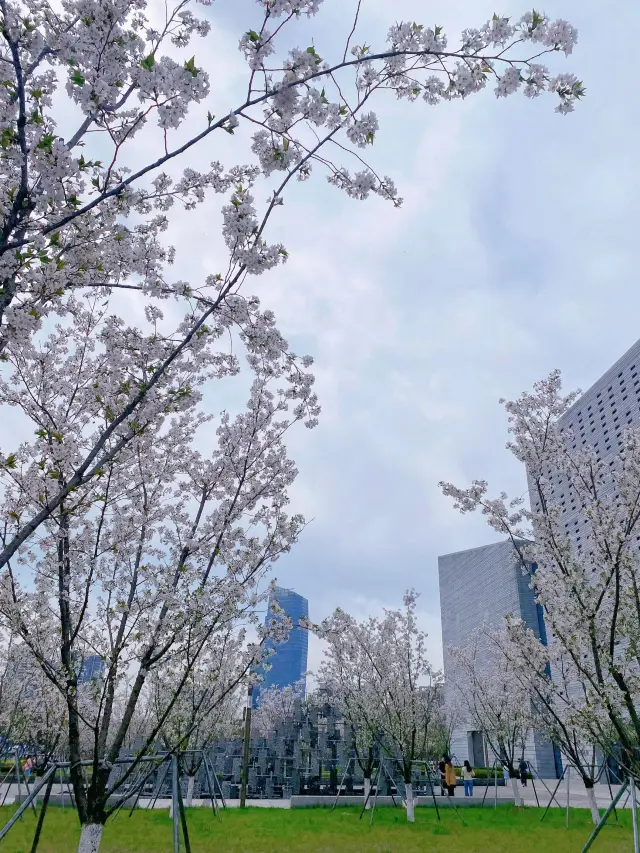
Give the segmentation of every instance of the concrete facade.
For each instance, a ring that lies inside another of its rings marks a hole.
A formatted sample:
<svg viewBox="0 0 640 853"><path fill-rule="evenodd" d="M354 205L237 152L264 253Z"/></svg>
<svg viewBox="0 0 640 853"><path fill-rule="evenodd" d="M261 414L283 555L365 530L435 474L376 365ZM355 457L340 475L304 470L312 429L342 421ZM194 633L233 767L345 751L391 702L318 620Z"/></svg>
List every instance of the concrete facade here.
<svg viewBox="0 0 640 853"><path fill-rule="evenodd" d="M506 615L518 615L539 636L546 637L541 609L536 605L533 593L517 561L512 544L508 540L498 543L438 557L445 686L459 680L450 651L453 647L464 646L483 625L502 627ZM453 731L452 752L458 764L467 759L477 767L492 763L494 757L488 754L481 733L473 731L472 726L463 723ZM530 737L525 750L525 757L543 778L554 778L557 773L557 761L552 744L542 734L534 733Z"/></svg>
<svg viewBox="0 0 640 853"><path fill-rule="evenodd" d="M640 426L640 339L584 393L578 399L560 420L560 427L567 435L570 449L576 451L588 447L593 448L598 459L604 463L605 478L602 487L602 494L610 495L616 490L613 472L623 447L623 433L625 428ZM554 505L560 508L562 513L561 520L575 550L579 553L584 548L589 549L589 524L581 510L575 493L558 473L550 471L548 475ZM529 494L531 506L539 510L538 499L529 480ZM569 686L569 692L581 693L578 683ZM609 761L612 772L617 772L615 762Z"/></svg>
<svg viewBox="0 0 640 853"><path fill-rule="evenodd" d="M589 445L594 449L598 458L613 468L622 449L623 429L640 424L640 339L576 401L560 420L561 428L572 435L571 448L576 450ZM581 549L585 535L585 520L575 498L556 473L549 472L556 504L561 508L565 527L577 549ZM539 507L537 497L530 488L530 499L532 507ZM612 478L605 486L605 491L613 491L614 483Z"/></svg>

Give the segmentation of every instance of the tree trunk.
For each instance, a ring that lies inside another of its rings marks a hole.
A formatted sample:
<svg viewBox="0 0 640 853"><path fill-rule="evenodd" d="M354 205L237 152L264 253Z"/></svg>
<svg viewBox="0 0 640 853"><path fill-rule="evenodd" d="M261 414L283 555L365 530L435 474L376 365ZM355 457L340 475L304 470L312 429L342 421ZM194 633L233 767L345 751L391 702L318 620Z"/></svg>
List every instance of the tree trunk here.
<svg viewBox="0 0 640 853"><path fill-rule="evenodd" d="M188 781L186 797L186 806L191 807L193 803L193 795L195 779L195 776L188 776Z"/></svg>
<svg viewBox="0 0 640 853"><path fill-rule="evenodd" d="M100 847L103 830L103 825L92 823L82 825L79 844L77 849L77 853L98 853Z"/></svg>
<svg viewBox="0 0 640 853"><path fill-rule="evenodd" d="M515 776L511 776L510 780L514 795L515 804L518 808L522 805L522 801L521 796L519 785L518 783L519 781Z"/></svg>
<svg viewBox="0 0 640 853"><path fill-rule="evenodd" d="M599 823L600 819L599 809L598 808L593 784L588 785L585 781L585 787L592 819L593 823L596 825Z"/></svg>
<svg viewBox="0 0 640 853"><path fill-rule="evenodd" d="M371 786L371 781L370 777L364 777L364 802L366 803L365 807L367 810L371 808L369 798Z"/></svg>
<svg viewBox="0 0 640 853"><path fill-rule="evenodd" d="M409 783L405 783L406 798L406 802L407 818L408 822L415 822L414 803L414 799L412 787L412 782L407 782Z"/></svg>

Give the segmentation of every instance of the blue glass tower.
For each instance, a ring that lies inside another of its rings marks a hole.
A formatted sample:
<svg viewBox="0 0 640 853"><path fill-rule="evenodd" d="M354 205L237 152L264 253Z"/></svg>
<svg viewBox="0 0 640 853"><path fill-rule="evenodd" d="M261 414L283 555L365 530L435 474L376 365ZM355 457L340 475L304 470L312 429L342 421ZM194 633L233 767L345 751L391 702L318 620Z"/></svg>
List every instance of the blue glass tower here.
<svg viewBox="0 0 640 853"><path fill-rule="evenodd" d="M293 627L286 642L278 643L268 640L264 643L266 648L276 650L269 659L271 669L263 673L264 681L253 689L253 702L254 706L258 703L260 691L273 686L282 687L291 686L304 679L307 668L308 650L308 633L306 629L298 627L300 618L308 618L308 600L290 589L276 587L269 599L269 607L265 620L265 624L272 618L271 603L275 598L280 607L293 622Z"/></svg>
<svg viewBox="0 0 640 853"><path fill-rule="evenodd" d="M78 677L78 685L83 684L95 680L101 680L105 665L104 659L97 655L90 655L83 659L81 665Z"/></svg>

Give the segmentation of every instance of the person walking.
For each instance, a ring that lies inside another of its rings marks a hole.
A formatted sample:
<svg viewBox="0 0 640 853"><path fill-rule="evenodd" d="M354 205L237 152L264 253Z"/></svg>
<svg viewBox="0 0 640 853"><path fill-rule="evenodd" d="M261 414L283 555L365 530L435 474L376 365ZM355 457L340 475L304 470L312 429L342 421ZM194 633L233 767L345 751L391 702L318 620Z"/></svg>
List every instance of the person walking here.
<svg viewBox="0 0 640 853"><path fill-rule="evenodd" d="M446 780L446 765L448 758L447 756L443 756L443 759L439 762L438 767L440 778L441 796L445 796Z"/></svg>
<svg viewBox="0 0 640 853"><path fill-rule="evenodd" d="M527 786L528 765L523 756L519 764L519 768L521 783L523 787Z"/></svg>
<svg viewBox="0 0 640 853"><path fill-rule="evenodd" d="M474 785L473 781L475 774L474 770L471 766L469 761L465 760L462 772L464 788L464 796L469 797L473 796L473 791Z"/></svg>
<svg viewBox="0 0 640 853"><path fill-rule="evenodd" d="M509 780L510 776L509 771L507 764L503 765L503 777L505 784L506 785Z"/></svg>
<svg viewBox="0 0 640 853"><path fill-rule="evenodd" d="M455 791L457 783L457 779L455 769L451 762L451 760L448 756L445 763L445 782L448 796L450 797L455 795Z"/></svg>

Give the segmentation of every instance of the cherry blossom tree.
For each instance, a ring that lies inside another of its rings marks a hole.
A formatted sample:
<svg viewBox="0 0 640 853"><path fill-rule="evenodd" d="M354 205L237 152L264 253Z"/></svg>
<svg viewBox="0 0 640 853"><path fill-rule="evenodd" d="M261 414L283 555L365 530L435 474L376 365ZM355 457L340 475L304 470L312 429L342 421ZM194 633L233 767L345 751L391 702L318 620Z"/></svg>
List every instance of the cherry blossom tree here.
<svg viewBox="0 0 640 853"><path fill-rule="evenodd" d="M46 677L26 646L12 632L0 630L0 741L26 744L33 752L36 770L43 770L55 754L64 753L66 746L66 726L67 722L66 707L62 697ZM51 646L51 651L55 652L55 647Z"/></svg>
<svg viewBox="0 0 640 853"><path fill-rule="evenodd" d="M426 634L418 629L416 614L417 593L411 590L405 593L403 610L385 610L383 619L372 617L361 623L339 610L320 626L319 634L329 642L325 664L319 676L333 678L340 690L342 683L349 684L346 678L341 682L341 668L355 675L358 669L365 698L358 699L355 689L349 701L362 716L371 734L391 756L399 761L405 785L407 818L411 822L415 820L412 784L414 762L431 757L442 712L442 678L440 673L433 670L426 656Z"/></svg>
<svg viewBox="0 0 640 853"><path fill-rule="evenodd" d="M508 769L516 806L522 805L518 781L517 762L523 757L526 743L532 727L532 717L530 693L519 684L496 644L485 638L492 632L489 627L477 632L465 646L450 649L456 673L453 683L460 701L460 712L466 721L482 732L491 751Z"/></svg>
<svg viewBox="0 0 640 853"><path fill-rule="evenodd" d="M21 688L21 679L18 674L15 660L16 637L9 631L3 630L0 624L0 740L4 743L12 740L20 719L22 703L20 698Z"/></svg>
<svg viewBox="0 0 640 853"><path fill-rule="evenodd" d="M637 547L640 519L640 433L636 428L624 430L620 453L611 460L601 459L597 449L577 442L568 426L558 421L578 397L578 392L562 396L560 373L556 371L517 400L505 403L513 439L507 446L526 467L533 507L525 508L522 497L510 501L504 492L495 499L488 498L488 483L476 480L468 490L442 483L443 492L454 499L456 508L463 513L479 509L494 529L512 538L530 540L530 544L519 552L523 570L527 572L537 600L543 607L550 641L547 649L514 621L507 626L522 655L535 661L539 671L542 661L549 662L554 682L560 678L553 690L564 693L565 713L587 740L610 754L614 743L622 749L616 756L633 776L640 776L640 665L640 570ZM565 527L560 495L568 495L581 510L581 541L571 537ZM566 677L569 689L562 685Z"/></svg>
<svg viewBox="0 0 640 853"><path fill-rule="evenodd" d="M598 752L589 722L591 712L588 706L586 685L581 680L571 658L554 637L544 646L522 620L511 617L507 620L508 630L493 632L491 639L502 653L515 680L530 696L533 716L537 730L545 732L549 739L561 749L565 760L574 768L584 784L594 825L600 820L594 788L599 769ZM615 738L610 729L612 747Z"/></svg>
<svg viewBox="0 0 640 853"><path fill-rule="evenodd" d="M370 667L368 658L362 645L352 641L352 619L341 611L337 611L330 620L325 621L322 626L316 627L316 631L328 644L317 676L332 704L339 709L348 725L352 740L351 746L356 760L363 774L364 786L364 798L366 809L370 808L369 798L372 778L379 755L379 742L380 734L378 720L380 701L368 676Z"/></svg>
<svg viewBox="0 0 640 853"><path fill-rule="evenodd" d="M256 607L269 593L260 584L275 559L290 548L303 527L302 517L286 515L287 489L298 473L286 454L283 438L291 426L313 414L315 406L304 378L287 353L264 351L273 341L259 343L251 361L255 378L247 410L233 419L224 412L217 428L217 447L206 457L192 448L194 432L211 420L198 412L196 389L180 395L156 430L145 430L84 489L73 492L41 526L36 548L22 555L22 567L9 563L3 578L0 610L65 699L68 715L68 742L75 798L83 827L80 851L98 849L103 824L113 809L105 804L114 789L109 780L151 672L168 663L173 669L173 686L140 751L118 784L136 772L136 762L151 748L179 698L212 638L247 619L257 622ZM54 422L58 412L73 408L77 390L101 378L88 354L77 361L77 381L54 388L41 383L31 411L36 424L46 410ZM54 438L46 461L24 455L33 472L29 482L36 491L46 491L50 479L65 480L71 462L66 454L57 452ZM79 687L75 660L85 657L88 649L105 660L105 674L87 695ZM260 642L247 647L246 667L260 662ZM52 333L45 346L63 347L64 329ZM24 492L15 490L11 511L20 516ZM59 637L58 659L48 654L51 637ZM286 622L273 618L268 630L286 630ZM288 386L276 392L269 390L273 381ZM92 762L86 773L79 762L85 757ZM291 399L296 403L293 413L286 415ZM33 590L26 584L32 567ZM260 639L264 626L254 625Z"/></svg>
<svg viewBox="0 0 640 853"><path fill-rule="evenodd" d="M333 184L357 200L376 194L397 205L401 202L392 181L366 165L358 152L374 142L380 122L370 106L381 91L430 105L475 94L492 85L497 98L521 91L530 99L547 92L557 98L559 113L570 112L585 90L573 73L556 73L542 61L571 53L578 37L575 27L533 11L513 20L497 15L478 28L465 29L456 45L450 46L443 29L409 21L393 25L379 49L357 42L357 20L345 20L344 39L334 57L325 61L314 47L287 49L286 34L295 18L317 14L322 0L258 0L257 26L241 35L239 46L248 63L246 93L230 111L215 104L207 71L189 53L193 39L209 33L209 18L196 15L189 0L177 0L159 14L143 0L65 0L56 10L45 0L2 0L4 85L0 94L2 165L0 252L0 349L12 377L32 355L30 337L58 317L74 323L79 299L104 299L110 312L123 316L122 293L137 294L145 304L147 325L134 328L113 318L103 324L96 354L108 367L95 394L83 394L78 401L88 407L82 434L78 422L56 424L56 439L74 459L68 474L8 526L0 557L1 569L72 492L94 477L161 415L168 396L180 393L185 370L199 377L203 359L222 358L214 349L219 337L248 310L237 294L247 276L262 274L287 260L285 246L267 241L267 227L293 177L304 181L318 167ZM206 280L188 283L169 274L177 252L164 240L173 206L195 209L213 193L227 194L219 222L227 253ZM180 164L225 134L249 135L253 164L225 167L218 160L202 171ZM118 353L122 343L146 360L145 379L134 383L121 375ZM15 448L2 448L3 476L17 479ZM356 172L332 160L332 152L354 160ZM254 334L269 335L269 319L263 314ZM42 366L52 375L54 356ZM3 393L0 404L16 405Z"/></svg>
<svg viewBox="0 0 640 853"><path fill-rule="evenodd" d="M273 685L260 691L257 707L252 715L252 729L262 737L269 737L282 722L293 719L298 708L304 706L305 696L305 681L301 680L291 685L279 686Z"/></svg>
<svg viewBox="0 0 640 853"><path fill-rule="evenodd" d="M177 689L183 676L184 667L172 659L153 673L149 694L151 708L150 719L162 722L158 735L170 751L178 753L188 780L187 786L186 805L191 807L195 781L204 759L204 753L216 739L225 737L238 721L241 704L240 690L256 660L255 650L247 647L245 632L231 625L216 631L210 636L181 690ZM168 716L165 708L172 706ZM172 703L175 694L179 697Z"/></svg>

